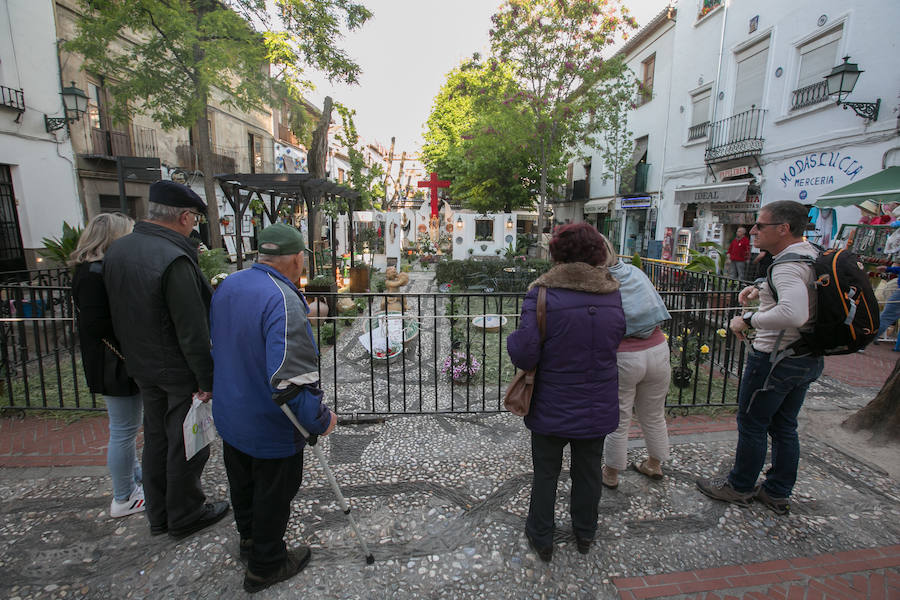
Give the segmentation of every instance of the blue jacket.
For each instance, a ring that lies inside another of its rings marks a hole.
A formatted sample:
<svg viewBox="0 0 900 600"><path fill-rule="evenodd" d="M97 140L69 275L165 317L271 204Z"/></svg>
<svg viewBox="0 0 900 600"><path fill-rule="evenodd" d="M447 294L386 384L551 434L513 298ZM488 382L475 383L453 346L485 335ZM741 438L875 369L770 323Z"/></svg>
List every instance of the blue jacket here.
<svg viewBox="0 0 900 600"><path fill-rule="evenodd" d="M321 393L314 388L318 380L317 356L318 352L307 316L309 309L305 300L291 281L270 266L256 263L250 268L232 274L221 283L213 296L210 315L214 380L213 414L216 427L223 440L244 453L257 458L281 458L295 455L306 443L272 397L276 390L292 383L303 386L302 391L288 403L301 424L312 434L322 434L330 424L331 412L322 402Z"/></svg>
<svg viewBox="0 0 900 600"><path fill-rule="evenodd" d="M525 426L538 434L580 439L599 438L617 429L619 415L617 357L616 353L625 331L625 320L618 283L604 267L593 267L584 263L558 264L534 282L524 301L519 328L507 338L507 350L514 365L522 370L537 367L536 382L529 413L525 418ZM546 337L542 347L536 318L537 286L547 287Z"/></svg>

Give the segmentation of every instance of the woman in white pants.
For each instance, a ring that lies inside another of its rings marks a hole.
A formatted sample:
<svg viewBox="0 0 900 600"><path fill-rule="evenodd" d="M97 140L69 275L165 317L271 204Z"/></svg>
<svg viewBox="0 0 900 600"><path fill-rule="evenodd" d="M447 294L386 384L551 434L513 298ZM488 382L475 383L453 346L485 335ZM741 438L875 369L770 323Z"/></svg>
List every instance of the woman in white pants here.
<svg viewBox="0 0 900 600"><path fill-rule="evenodd" d="M626 468L628 435L633 413L636 415L643 431L648 453L646 460L632 463L631 467L640 473L653 479L663 478L661 465L669 456L669 445L665 414L665 401L670 382L671 370L668 345L659 325L671 318L660 296L647 276L638 268L619 260L610 242L606 240L609 272L619 281L626 322L626 334L617 351L619 406L620 413L618 430L606 437L603 454L605 463L602 470L602 484L610 489L618 487L618 473Z"/></svg>

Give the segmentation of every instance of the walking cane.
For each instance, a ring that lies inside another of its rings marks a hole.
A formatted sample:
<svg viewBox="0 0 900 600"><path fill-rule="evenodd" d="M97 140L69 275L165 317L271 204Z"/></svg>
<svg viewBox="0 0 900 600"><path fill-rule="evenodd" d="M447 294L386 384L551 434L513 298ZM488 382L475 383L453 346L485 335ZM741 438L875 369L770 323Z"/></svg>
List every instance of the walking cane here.
<svg viewBox="0 0 900 600"><path fill-rule="evenodd" d="M330 468L321 449L317 444L318 436L312 435L301 425L287 404L285 399L285 402L280 402L280 406L282 410L304 438L312 449L320 463L331 485L334 492L338 499L340 507L349 520L366 556L366 564L370 565L374 563L374 558L367 546L361 534L356 521L352 514L348 503L343 495L331 469Z"/></svg>

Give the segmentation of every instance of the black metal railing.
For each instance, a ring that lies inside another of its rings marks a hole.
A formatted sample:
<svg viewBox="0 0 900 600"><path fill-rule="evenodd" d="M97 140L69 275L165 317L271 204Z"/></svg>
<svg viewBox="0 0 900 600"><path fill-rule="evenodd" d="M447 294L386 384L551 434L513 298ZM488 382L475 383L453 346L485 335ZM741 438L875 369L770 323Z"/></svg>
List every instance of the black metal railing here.
<svg viewBox="0 0 900 600"><path fill-rule="evenodd" d="M506 337L518 327L524 292L481 292L411 294L315 292L333 308L327 318L313 320L313 331L320 348L319 376L329 404L344 417L375 415L501 412L504 389L516 371L506 352ZM0 387L0 406L22 409L103 410L102 400L89 392L84 381L69 285L39 285L29 281L0 284ZM739 311L737 295L742 283L724 277L690 272L664 265L645 263L645 267L673 316L664 326L671 352L673 381L667 400L668 408L735 405L745 349L728 331L728 320Z"/></svg>
<svg viewBox="0 0 900 600"><path fill-rule="evenodd" d="M23 90L15 89L0 85L0 105L10 108L19 112L24 112L26 109Z"/></svg>
<svg viewBox="0 0 900 600"><path fill-rule="evenodd" d="M829 96L827 92L827 83L825 80L806 86L793 91L791 99L791 110L795 110L817 104L827 100Z"/></svg>
<svg viewBox="0 0 900 600"><path fill-rule="evenodd" d="M689 127L688 137L688 141L698 140L706 137L708 133L710 123L711 122L708 121Z"/></svg>
<svg viewBox="0 0 900 600"><path fill-rule="evenodd" d="M709 137L705 154L706 163L712 163L760 154L763 146L764 138L762 138L766 109L752 108L722 120L712 122L709 127Z"/></svg>

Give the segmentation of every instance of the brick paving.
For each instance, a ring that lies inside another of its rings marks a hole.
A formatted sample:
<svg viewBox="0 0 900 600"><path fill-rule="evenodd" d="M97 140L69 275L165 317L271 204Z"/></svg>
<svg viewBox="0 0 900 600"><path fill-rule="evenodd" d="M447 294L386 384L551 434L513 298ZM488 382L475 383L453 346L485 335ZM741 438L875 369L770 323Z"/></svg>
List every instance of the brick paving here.
<svg viewBox="0 0 900 600"><path fill-rule="evenodd" d="M900 544L799 558L763 562L649 576L612 579L622 600L660 599L723 600L746 599L808 600L822 598L847 600L856 599L900 599Z"/></svg>
<svg viewBox="0 0 900 600"><path fill-rule="evenodd" d="M824 375L835 379L845 384L869 388L880 388L887 379L896 363L900 358L900 353L893 351L893 343L884 343L876 345L870 344L862 353L825 357L825 366Z"/></svg>

